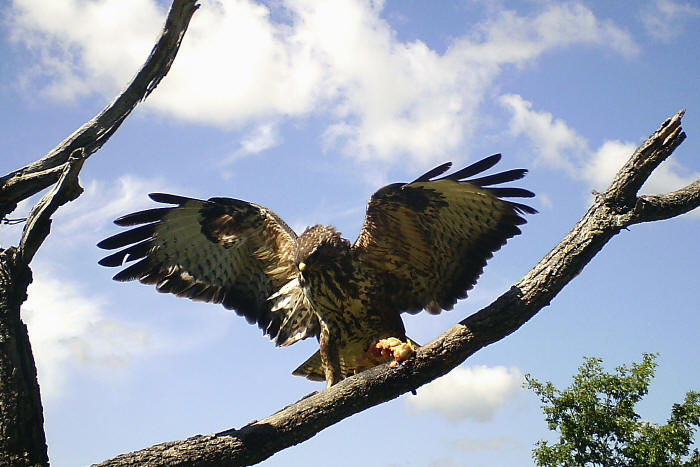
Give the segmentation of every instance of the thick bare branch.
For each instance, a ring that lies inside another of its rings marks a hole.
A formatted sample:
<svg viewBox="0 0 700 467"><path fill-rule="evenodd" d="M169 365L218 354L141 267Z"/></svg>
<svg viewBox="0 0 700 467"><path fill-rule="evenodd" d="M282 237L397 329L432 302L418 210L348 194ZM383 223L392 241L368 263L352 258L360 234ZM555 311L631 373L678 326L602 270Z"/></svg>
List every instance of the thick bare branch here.
<svg viewBox="0 0 700 467"><path fill-rule="evenodd" d="M700 207L700 179L687 186L676 191L663 195L640 196L631 216L626 220L630 225L645 222L668 219L690 211L696 208Z"/></svg>
<svg viewBox="0 0 700 467"><path fill-rule="evenodd" d="M198 7L196 0L175 0L170 10L162 35L144 65L132 81L117 98L95 117L72 134L41 159L0 178L0 219L14 210L18 202L31 196L57 182L62 172L62 167L74 151L82 149L88 157L98 150L111 136L140 101L144 99L152 92L169 70L179 49L180 44L194 12Z"/></svg>
<svg viewBox="0 0 700 467"><path fill-rule="evenodd" d="M100 148L116 130L137 104L153 90L169 70L191 18L198 6L195 0L174 0L162 35L145 64L129 86L101 113L78 130L42 159L0 179L0 219L15 209L18 202L55 183L54 187L34 208L28 218L19 248L0 249L0 465L48 465L48 460L39 387L37 381L35 364L26 327L20 318L20 306L26 300L27 288L31 281L30 261L49 233L51 217L60 206L78 197L82 191L78 183L78 175L85 159Z"/></svg>
<svg viewBox="0 0 700 467"><path fill-rule="evenodd" d="M351 415L415 389L448 372L478 350L503 338L516 330L550 302L585 266L610 239L631 223L672 217L697 207L700 196L700 181L676 192L661 196L637 198L636 193L652 172L685 138L681 125L682 111L666 122L638 148L603 195L599 195L590 209L566 237L522 279L493 303L454 326L433 342L421 348L413 359L395 369L382 365L345 380L322 393L311 395L261 421L253 422L240 429L161 444L104 462L101 466L148 465L250 465L262 461L278 451L306 440L325 428Z"/></svg>
<svg viewBox="0 0 700 467"><path fill-rule="evenodd" d="M26 327L20 318L20 305L26 298L26 291L31 279L31 272L14 247L0 251L0 465L25 466L48 465L48 458L46 442L43 426L43 413L35 364Z"/></svg>
<svg viewBox="0 0 700 467"><path fill-rule="evenodd" d="M650 176L653 170L667 158L682 142L686 136L682 129L681 120L686 110L681 110L677 114L663 122L660 128L645 141L642 145L638 147L630 158L618 172L610 186L603 195L620 206L625 210L631 208L634 204L638 191Z"/></svg>

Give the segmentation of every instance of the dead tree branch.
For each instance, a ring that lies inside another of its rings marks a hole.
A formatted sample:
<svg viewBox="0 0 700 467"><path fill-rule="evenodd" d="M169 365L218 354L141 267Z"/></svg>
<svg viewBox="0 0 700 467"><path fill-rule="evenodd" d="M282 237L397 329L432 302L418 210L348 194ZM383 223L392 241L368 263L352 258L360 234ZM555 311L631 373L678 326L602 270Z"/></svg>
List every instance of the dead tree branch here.
<svg viewBox="0 0 700 467"><path fill-rule="evenodd" d="M160 444L104 462L99 466L160 465L234 466L255 464L286 448L308 439L325 428L368 408L395 398L447 373L481 348L498 341L515 331L549 303L585 266L611 238L629 225L674 217L700 206L700 180L676 192L658 196L637 196L638 191L654 170L685 138L681 125L682 111L667 121L637 149L604 193L597 196L593 205L570 233L525 276L492 304L465 319L431 343L421 348L413 359L395 369L383 365L347 379L325 391L298 401L263 420L253 422L240 429L233 429L220 433Z"/></svg>
<svg viewBox="0 0 700 467"><path fill-rule="evenodd" d="M56 183L62 172L62 167L76 150L82 149L87 157L99 150L118 128L139 102L145 99L156 87L167 73L174 60L191 18L198 7L196 0L174 0L161 36L144 65L131 82L105 109L63 141L41 159L0 178L0 220L15 209L18 202L27 198Z"/></svg>
<svg viewBox="0 0 700 467"><path fill-rule="evenodd" d="M27 220L19 246L0 250L0 465L49 465L43 422L43 414L35 365L26 327L20 317L20 306L26 300L28 287L32 279L29 265L36 252L50 232L51 217L60 206L78 197L83 192L77 180L85 159L98 150L119 127L136 105L150 94L170 69L192 16L198 7L196 0L174 0L161 37L142 68L126 89L98 115L75 132L40 160L0 178L0 220L14 210L19 202L54 184L53 188L34 206Z"/></svg>
<svg viewBox="0 0 700 467"><path fill-rule="evenodd" d="M82 149L78 149L67 161L57 182L54 186L33 208L28 217L19 246L19 255L22 262L28 265L36 252L50 232L51 217L59 207L77 198L83 191L79 184L78 175L87 156Z"/></svg>

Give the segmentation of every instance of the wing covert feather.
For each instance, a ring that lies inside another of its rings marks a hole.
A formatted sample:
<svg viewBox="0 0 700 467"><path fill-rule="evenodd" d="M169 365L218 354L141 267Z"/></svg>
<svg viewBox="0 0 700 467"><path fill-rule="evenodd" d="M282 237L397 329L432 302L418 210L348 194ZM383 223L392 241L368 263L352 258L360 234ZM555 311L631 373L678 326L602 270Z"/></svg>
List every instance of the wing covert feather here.
<svg viewBox="0 0 700 467"><path fill-rule="evenodd" d="M113 279L122 281L137 280L145 284L153 284L159 292L168 293L198 301L218 303L244 317L252 324L256 324L278 345L289 345L301 339L320 334L317 318L310 312L299 287L294 259L297 238L295 233L273 212L261 206L232 198L213 198L207 201L159 193L150 195L153 200L177 206L146 210L121 217L114 222L122 226L137 226L104 240L97 245L103 249L121 249L99 261L103 266L120 267L125 262L137 261L115 275Z"/></svg>
<svg viewBox="0 0 700 467"><path fill-rule="evenodd" d="M517 169L469 180L462 179L488 170L498 162L500 155L493 155L456 172L438 179L429 178L444 171L445 164L408 184L395 183L378 190L370 199L363 228L353 247L359 263L377 283L377 300L387 312L417 312L423 309L433 313L452 308L458 299L466 297L467 291L473 287L488 259L512 237L520 233L518 226L526 222L521 214L532 214L537 211L526 205L501 199L501 197L533 197L533 193L525 189L489 186L522 178L527 170Z"/></svg>

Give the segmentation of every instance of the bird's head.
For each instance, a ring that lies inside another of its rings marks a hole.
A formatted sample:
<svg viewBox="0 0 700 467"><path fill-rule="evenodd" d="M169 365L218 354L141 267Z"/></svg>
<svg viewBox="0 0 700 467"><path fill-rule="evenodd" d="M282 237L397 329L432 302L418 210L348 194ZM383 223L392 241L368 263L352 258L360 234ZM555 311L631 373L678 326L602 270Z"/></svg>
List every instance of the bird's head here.
<svg viewBox="0 0 700 467"><path fill-rule="evenodd" d="M330 226L315 225L307 228L299 238L296 259L296 263L303 281L310 275L327 269L331 266L338 266L347 263L350 258L350 244L346 239L342 238L340 233Z"/></svg>

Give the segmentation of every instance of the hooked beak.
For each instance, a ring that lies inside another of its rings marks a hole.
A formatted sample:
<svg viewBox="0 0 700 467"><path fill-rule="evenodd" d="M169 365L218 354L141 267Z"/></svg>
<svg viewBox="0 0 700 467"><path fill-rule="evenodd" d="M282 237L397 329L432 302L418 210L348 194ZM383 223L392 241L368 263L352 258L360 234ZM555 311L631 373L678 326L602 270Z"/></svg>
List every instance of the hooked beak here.
<svg viewBox="0 0 700 467"><path fill-rule="evenodd" d="M306 279L304 272L307 268L307 265L302 262L298 264L298 269L300 273L299 277L299 281L301 285L305 285Z"/></svg>

